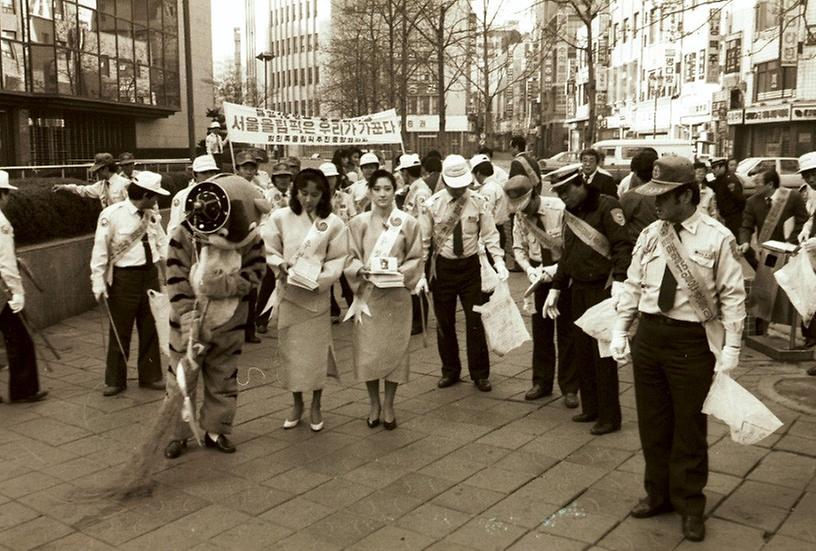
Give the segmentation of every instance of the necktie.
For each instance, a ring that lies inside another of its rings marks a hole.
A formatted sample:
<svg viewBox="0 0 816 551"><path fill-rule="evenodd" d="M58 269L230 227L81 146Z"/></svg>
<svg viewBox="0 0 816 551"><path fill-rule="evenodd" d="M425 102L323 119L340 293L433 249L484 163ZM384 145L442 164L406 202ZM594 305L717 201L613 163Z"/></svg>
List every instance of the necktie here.
<svg viewBox="0 0 816 551"><path fill-rule="evenodd" d="M145 232L141 240L142 245L143 245L146 262L145 263L146 266L151 266L153 263L152 250L151 250L147 232ZM141 219L145 214L144 210L139 210L138 213Z"/></svg>
<svg viewBox="0 0 816 551"><path fill-rule="evenodd" d="M463 243L463 233L461 220L459 220L456 225L454 229L453 236L453 253L458 257L462 257L464 252Z"/></svg>
<svg viewBox="0 0 816 551"><path fill-rule="evenodd" d="M541 262L543 266L550 266L553 262L552 252L547 248L544 247L543 244L539 244L541 252ZM540 216L536 216L536 225L542 232L546 233L546 230Z"/></svg>
<svg viewBox="0 0 816 551"><path fill-rule="evenodd" d="M663 312L668 312L673 308L677 289L677 283L676 279L667 265L666 264L658 296L658 307ZM682 227L679 223L672 225L679 238Z"/></svg>

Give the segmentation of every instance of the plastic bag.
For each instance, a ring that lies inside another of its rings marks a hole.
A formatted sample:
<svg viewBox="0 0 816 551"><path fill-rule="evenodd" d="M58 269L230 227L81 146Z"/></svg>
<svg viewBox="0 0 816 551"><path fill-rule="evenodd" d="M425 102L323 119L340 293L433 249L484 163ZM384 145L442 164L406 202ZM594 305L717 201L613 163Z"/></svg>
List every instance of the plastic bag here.
<svg viewBox="0 0 816 551"><path fill-rule="evenodd" d="M480 313L489 347L501 357L531 339L521 314L510 294L509 288L506 282L498 282L494 292L489 301L481 306L474 306L472 311Z"/></svg>
<svg viewBox="0 0 816 551"><path fill-rule="evenodd" d="M611 331L613 327L617 316L613 301L613 299L609 298L589 308L575 323L580 328L590 336L597 340L600 357L610 357L612 354L610 349L611 335Z"/></svg>
<svg viewBox="0 0 816 551"><path fill-rule="evenodd" d="M496 287L499 282L496 271L491 267L487 258L486 253L480 252L479 257L481 272L481 291L487 293L492 292Z"/></svg>
<svg viewBox="0 0 816 551"><path fill-rule="evenodd" d="M714 416L729 425L732 440L740 444L747 445L755 444L780 428L783 424L763 403L724 372L718 372L715 377L702 408L703 413Z"/></svg>
<svg viewBox="0 0 816 551"><path fill-rule="evenodd" d="M804 325L808 325L816 312L816 276L807 252L803 251L790 259L784 267L774 273L774 277L779 285L785 292L791 303L801 317Z"/></svg>
<svg viewBox="0 0 816 551"><path fill-rule="evenodd" d="M156 291L152 289L147 290L151 311L155 322L158 336L160 351L167 357L169 357L170 307L169 298L167 294Z"/></svg>

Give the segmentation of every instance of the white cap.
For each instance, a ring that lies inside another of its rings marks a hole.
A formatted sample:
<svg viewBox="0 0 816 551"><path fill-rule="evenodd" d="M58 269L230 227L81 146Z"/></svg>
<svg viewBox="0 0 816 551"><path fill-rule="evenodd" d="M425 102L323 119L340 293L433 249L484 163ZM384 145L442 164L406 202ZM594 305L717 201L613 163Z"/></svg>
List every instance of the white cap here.
<svg viewBox="0 0 816 551"><path fill-rule="evenodd" d="M443 160L441 177L444 183L451 188L462 188L466 187L472 183L472 176L468 162L460 155L454 154L448 156Z"/></svg>
<svg viewBox="0 0 816 551"><path fill-rule="evenodd" d="M18 188L14 186L10 185L9 181L10 181L9 175L6 171L0 170L0 189L17 190Z"/></svg>
<svg viewBox="0 0 816 551"><path fill-rule="evenodd" d="M373 153L369 152L365 153L360 157L359 164L361 167L368 164L376 164L379 168L379 158Z"/></svg>
<svg viewBox="0 0 816 551"><path fill-rule="evenodd" d="M805 171L812 170L816 169L816 151L805 154L799 157L799 168L798 173L800 174Z"/></svg>
<svg viewBox="0 0 816 551"><path fill-rule="evenodd" d="M471 170L480 164L487 162L487 164L491 162L490 158L485 154L475 154L469 161L471 168Z"/></svg>
<svg viewBox="0 0 816 551"><path fill-rule="evenodd" d="M157 173L149 171L142 171L132 177L132 182L140 187L161 195L169 196L170 192L161 187L162 176Z"/></svg>
<svg viewBox="0 0 816 551"><path fill-rule="evenodd" d="M221 128L220 123L214 121L209 124L208 129L219 129Z"/></svg>
<svg viewBox="0 0 816 551"><path fill-rule="evenodd" d="M219 169L212 155L206 154L208 155L202 155L195 158L192 164L192 168L193 172L219 171Z"/></svg>
<svg viewBox="0 0 816 551"><path fill-rule="evenodd" d="M400 161L398 167L394 170L401 170L422 165L418 154L404 154L400 157Z"/></svg>
<svg viewBox="0 0 816 551"><path fill-rule="evenodd" d="M327 178L333 176L339 176L337 168L332 162L328 162L320 165L319 169Z"/></svg>

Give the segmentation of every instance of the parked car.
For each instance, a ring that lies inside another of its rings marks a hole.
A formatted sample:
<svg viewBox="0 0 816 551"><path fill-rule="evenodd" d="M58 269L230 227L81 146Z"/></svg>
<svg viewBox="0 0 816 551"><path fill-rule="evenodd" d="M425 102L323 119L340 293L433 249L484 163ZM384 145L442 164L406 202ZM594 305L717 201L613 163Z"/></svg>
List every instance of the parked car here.
<svg viewBox="0 0 816 551"><path fill-rule="evenodd" d="M680 156L692 159L695 155L695 146L690 140L664 139L615 139L596 142L592 147L602 153L605 157L603 167L619 180L626 176L630 171L631 159L642 149L648 147L655 149L660 157L669 156Z"/></svg>
<svg viewBox="0 0 816 551"><path fill-rule="evenodd" d="M579 152L575 151L566 151L557 154L545 159L538 159L539 167L542 174L546 174L565 166L579 162L578 156Z"/></svg>
<svg viewBox="0 0 816 551"><path fill-rule="evenodd" d="M775 169L780 176L780 182L783 187L797 189L805 183L801 175L797 173L799 169L798 159L794 157L750 157L744 159L738 163L735 173L739 178L742 183L745 195L749 195L753 194L757 187L754 181L753 174L760 171L771 169Z"/></svg>

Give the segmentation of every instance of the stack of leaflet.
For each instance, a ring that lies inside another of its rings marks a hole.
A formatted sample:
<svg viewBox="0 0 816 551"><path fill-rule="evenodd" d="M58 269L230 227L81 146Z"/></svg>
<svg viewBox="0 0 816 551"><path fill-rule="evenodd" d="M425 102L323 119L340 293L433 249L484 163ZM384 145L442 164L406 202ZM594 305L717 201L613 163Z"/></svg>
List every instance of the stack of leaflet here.
<svg viewBox="0 0 816 551"><path fill-rule="evenodd" d="M372 257L370 261L369 281L376 287L381 288L397 288L404 287L404 275L397 270L397 259L394 257Z"/></svg>
<svg viewBox="0 0 816 551"><path fill-rule="evenodd" d="M287 282L296 286L312 291L318 288L318 284L317 280L321 270L321 263L315 259L306 257L300 257L288 270Z"/></svg>

